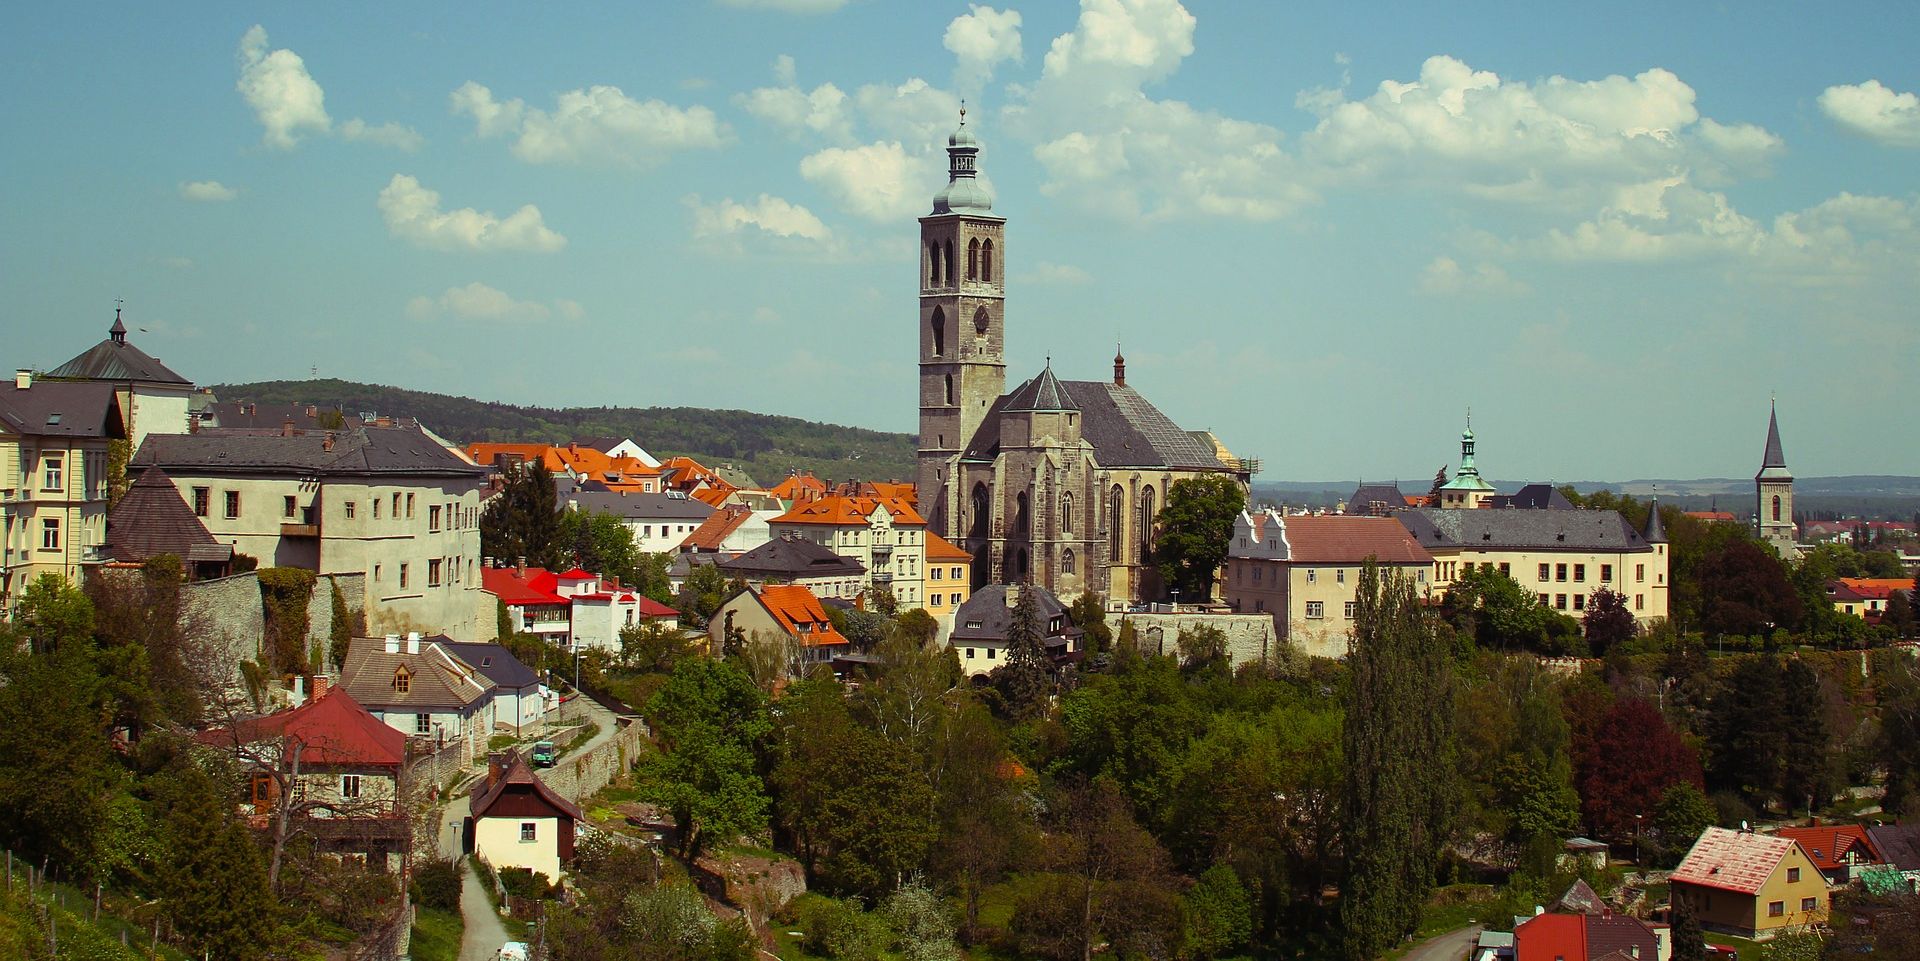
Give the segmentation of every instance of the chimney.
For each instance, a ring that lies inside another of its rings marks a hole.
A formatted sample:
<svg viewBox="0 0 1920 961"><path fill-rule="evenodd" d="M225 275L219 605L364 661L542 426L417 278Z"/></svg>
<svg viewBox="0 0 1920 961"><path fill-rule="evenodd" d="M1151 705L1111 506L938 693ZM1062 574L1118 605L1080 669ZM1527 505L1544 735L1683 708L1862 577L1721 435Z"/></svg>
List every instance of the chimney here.
<svg viewBox="0 0 1920 961"><path fill-rule="evenodd" d="M310 700L318 700L323 698L330 692L330 677L325 674L313 674L310 679Z"/></svg>
<svg viewBox="0 0 1920 961"><path fill-rule="evenodd" d="M281 436L286 437L292 437L295 433L295 425L293 420L289 417L283 423L281 430Z"/></svg>
<svg viewBox="0 0 1920 961"><path fill-rule="evenodd" d="M401 636L398 634L388 634L384 636L384 652L390 654L396 654L400 653L401 647L400 648Z"/></svg>
<svg viewBox="0 0 1920 961"><path fill-rule="evenodd" d="M516 577L524 577L527 564L527 558L523 555L516 557L515 565Z"/></svg>
<svg viewBox="0 0 1920 961"><path fill-rule="evenodd" d="M406 636L406 653L412 655L416 655L420 653L420 643L422 636L420 632L409 632Z"/></svg>
<svg viewBox="0 0 1920 961"><path fill-rule="evenodd" d="M308 404L305 409L305 415L309 418L317 418L317 409L316 405Z"/></svg>
<svg viewBox="0 0 1920 961"><path fill-rule="evenodd" d="M331 431L325 435L323 442L323 452L332 452L335 445L335 436Z"/></svg>
<svg viewBox="0 0 1920 961"><path fill-rule="evenodd" d="M31 388L33 379L33 372L27 368L16 369L15 386L16 390L26 390Z"/></svg>
<svg viewBox="0 0 1920 961"><path fill-rule="evenodd" d="M617 592L620 588L620 580L617 575L608 575L608 592Z"/></svg>
<svg viewBox="0 0 1920 961"><path fill-rule="evenodd" d="M244 413L249 416L253 416L256 412L256 405L250 401L244 407Z"/></svg>

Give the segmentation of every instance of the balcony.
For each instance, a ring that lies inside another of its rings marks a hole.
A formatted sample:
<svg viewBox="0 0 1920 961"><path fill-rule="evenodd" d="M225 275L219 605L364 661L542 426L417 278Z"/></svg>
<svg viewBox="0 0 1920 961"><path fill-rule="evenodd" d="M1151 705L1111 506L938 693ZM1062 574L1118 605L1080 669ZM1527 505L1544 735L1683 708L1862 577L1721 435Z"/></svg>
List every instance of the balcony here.
<svg viewBox="0 0 1920 961"><path fill-rule="evenodd" d="M894 545L890 544L876 543L871 547L871 554L876 564L886 563L890 559L894 549Z"/></svg>
<svg viewBox="0 0 1920 961"><path fill-rule="evenodd" d="M281 526L281 536L297 538L317 538L321 536L320 526L314 507L301 508L300 516L297 521L291 521L283 522Z"/></svg>
<svg viewBox="0 0 1920 961"><path fill-rule="evenodd" d="M890 583L893 579L893 574L890 568L876 567L871 574L871 580L877 584Z"/></svg>

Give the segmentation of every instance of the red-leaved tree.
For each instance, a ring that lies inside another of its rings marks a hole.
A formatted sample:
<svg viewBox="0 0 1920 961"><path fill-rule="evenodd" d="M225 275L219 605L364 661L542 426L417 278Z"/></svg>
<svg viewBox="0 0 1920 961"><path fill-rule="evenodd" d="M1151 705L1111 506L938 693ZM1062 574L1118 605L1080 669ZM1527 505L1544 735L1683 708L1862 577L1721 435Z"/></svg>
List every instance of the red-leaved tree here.
<svg viewBox="0 0 1920 961"><path fill-rule="evenodd" d="M1640 698L1619 698L1588 734L1576 730L1573 746L1576 785L1582 800L1582 814L1590 829L1601 836L1620 836L1632 832L1636 815L1652 816L1662 793L1674 783L1685 782L1705 788L1698 753L1681 738L1652 703Z"/></svg>

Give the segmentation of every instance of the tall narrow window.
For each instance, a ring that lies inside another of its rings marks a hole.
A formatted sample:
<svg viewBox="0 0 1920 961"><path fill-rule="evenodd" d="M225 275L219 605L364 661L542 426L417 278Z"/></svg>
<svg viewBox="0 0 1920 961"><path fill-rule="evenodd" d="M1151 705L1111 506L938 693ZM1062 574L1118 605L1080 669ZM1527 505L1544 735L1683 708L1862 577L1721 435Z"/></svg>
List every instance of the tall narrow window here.
<svg viewBox="0 0 1920 961"><path fill-rule="evenodd" d="M930 325L933 344L933 356L944 356L945 348L945 334L946 320L943 309L936 306L930 321Z"/></svg>
<svg viewBox="0 0 1920 961"><path fill-rule="evenodd" d="M993 242L989 239L983 243L981 251L981 268L980 279L984 282L993 282Z"/></svg>
<svg viewBox="0 0 1920 961"><path fill-rule="evenodd" d="M966 280L979 280L979 269L981 249L980 239L972 238L969 242L967 252Z"/></svg>
<svg viewBox="0 0 1920 961"><path fill-rule="evenodd" d="M928 277L927 284L930 288L939 286L940 278L940 249L937 242L929 242L928 247Z"/></svg>
<svg viewBox="0 0 1920 961"><path fill-rule="evenodd" d="M945 286L954 286L954 250L952 242L948 241L944 246L944 271L943 275Z"/></svg>
<svg viewBox="0 0 1920 961"><path fill-rule="evenodd" d="M1061 507L1061 522L1060 526L1063 533L1073 533L1073 497L1070 491L1062 494Z"/></svg>
<svg viewBox="0 0 1920 961"><path fill-rule="evenodd" d="M1152 486L1144 487L1141 494L1139 528L1140 561L1144 563L1149 562L1151 555L1155 516L1155 495Z"/></svg>
<svg viewBox="0 0 1920 961"><path fill-rule="evenodd" d="M1076 573L1076 564L1074 552L1071 549L1063 550L1061 564L1062 572L1066 574L1071 574Z"/></svg>
<svg viewBox="0 0 1920 961"><path fill-rule="evenodd" d="M944 401L946 405L951 406L954 404L954 387L952 374L949 374L944 376Z"/></svg>
<svg viewBox="0 0 1920 961"><path fill-rule="evenodd" d="M1026 492L1022 491L1016 495L1016 508L1015 525L1016 533L1025 534L1030 531L1031 525L1029 503L1029 498Z"/></svg>
<svg viewBox="0 0 1920 961"><path fill-rule="evenodd" d="M1779 523L1782 517L1782 500L1780 496L1776 495L1772 498L1771 506L1772 520Z"/></svg>
<svg viewBox="0 0 1920 961"><path fill-rule="evenodd" d="M991 324L991 317L986 307L982 306L976 309L973 319L977 336L985 336Z"/></svg>
<svg viewBox="0 0 1920 961"><path fill-rule="evenodd" d="M1120 561L1123 543L1124 514L1123 509L1123 488L1116 484L1111 489L1108 514L1109 536L1110 540L1109 551L1110 561Z"/></svg>

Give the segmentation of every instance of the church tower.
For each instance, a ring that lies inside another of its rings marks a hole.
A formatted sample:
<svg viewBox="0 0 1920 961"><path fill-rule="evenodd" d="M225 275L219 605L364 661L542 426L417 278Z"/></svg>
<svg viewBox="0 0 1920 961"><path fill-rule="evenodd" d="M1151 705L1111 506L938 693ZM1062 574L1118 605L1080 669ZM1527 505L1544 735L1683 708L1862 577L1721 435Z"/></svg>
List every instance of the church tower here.
<svg viewBox="0 0 1920 961"><path fill-rule="evenodd" d="M958 128L949 138L949 183L934 197L932 214L921 218L919 285L920 423L917 485L920 511L933 531L950 538L959 535L955 502L955 465L994 402L1005 391L1004 332L1005 218L992 215L991 193L977 176L980 144L968 128L963 107Z"/></svg>
<svg viewBox="0 0 1920 961"><path fill-rule="evenodd" d="M1770 407L1769 425L1761 469L1755 477L1757 495L1755 521L1757 534L1764 541L1774 546L1784 559L1792 559L1797 553L1793 507L1793 477L1786 465L1777 423L1777 412Z"/></svg>

